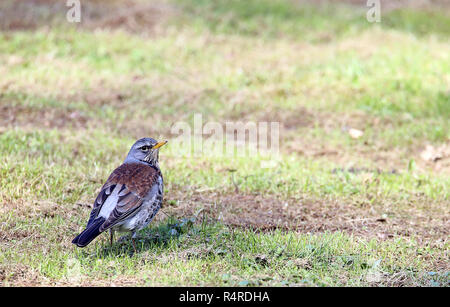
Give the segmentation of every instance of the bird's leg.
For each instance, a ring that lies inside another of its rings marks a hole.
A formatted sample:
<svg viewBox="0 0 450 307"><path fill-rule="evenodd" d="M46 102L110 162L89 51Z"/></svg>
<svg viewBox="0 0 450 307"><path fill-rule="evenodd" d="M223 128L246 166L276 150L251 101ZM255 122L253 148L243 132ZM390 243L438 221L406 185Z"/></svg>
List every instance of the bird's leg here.
<svg viewBox="0 0 450 307"><path fill-rule="evenodd" d="M137 252L135 243L134 238L130 239L132 240L133 250L134 248L134 253L136 253Z"/></svg>
<svg viewBox="0 0 450 307"><path fill-rule="evenodd" d="M134 239L136 238L136 232L133 232L132 236L131 237L132 244L134 249L135 254L137 251Z"/></svg>
<svg viewBox="0 0 450 307"><path fill-rule="evenodd" d="M112 248L114 237L114 230L110 229L110 247Z"/></svg>

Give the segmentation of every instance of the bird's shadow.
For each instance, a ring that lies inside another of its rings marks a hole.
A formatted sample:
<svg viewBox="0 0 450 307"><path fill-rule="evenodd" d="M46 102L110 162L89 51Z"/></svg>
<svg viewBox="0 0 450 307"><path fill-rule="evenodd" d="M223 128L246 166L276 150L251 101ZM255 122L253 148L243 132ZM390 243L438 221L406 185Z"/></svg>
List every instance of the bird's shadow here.
<svg viewBox="0 0 450 307"><path fill-rule="evenodd" d="M127 255L132 256L153 249L159 249L168 247L170 242L174 240L178 240L181 235L193 227L194 219L186 219L178 220L172 217L170 217L154 226L138 232L137 236L134 240L135 244L132 243L131 235L126 235L114 241L112 245L109 242L109 237L107 242L101 242L102 246L98 249L96 249L94 257L97 258L106 258L109 256L114 256Z"/></svg>

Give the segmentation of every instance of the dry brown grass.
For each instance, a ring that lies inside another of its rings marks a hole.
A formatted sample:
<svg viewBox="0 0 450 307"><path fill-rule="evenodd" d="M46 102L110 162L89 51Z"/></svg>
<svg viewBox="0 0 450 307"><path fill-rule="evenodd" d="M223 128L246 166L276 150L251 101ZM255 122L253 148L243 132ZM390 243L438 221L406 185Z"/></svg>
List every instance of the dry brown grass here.
<svg viewBox="0 0 450 307"><path fill-rule="evenodd" d="M32 127L41 129L44 128L60 128L69 127L78 129L87 127L89 118L77 111L68 112L66 110L51 108L37 108L21 106L2 105L0 109L1 114L0 119L0 126L5 128L20 127L27 129L31 129Z"/></svg>
<svg viewBox="0 0 450 307"><path fill-rule="evenodd" d="M192 216L198 213L200 219L205 212L205 218L220 221L230 226L265 231L276 229L294 230L303 233L318 233L326 231L342 231L359 236L384 240L396 237L413 237L422 244L429 244L441 246L450 233L450 211L442 212L445 203L430 206L424 205L422 210L418 204L430 202L425 198L419 197L410 204L403 205L399 204L391 205L388 201L378 200L375 204L359 200L325 199L313 199L309 197L297 199L282 199L263 197L257 194L248 194L220 195L208 192L195 192L188 197L179 192L167 196L178 200L176 206L166 205L163 210L168 214L181 217ZM201 209L201 214L197 212Z"/></svg>
<svg viewBox="0 0 450 307"><path fill-rule="evenodd" d="M424 9L432 7L441 7L446 9L450 8L450 0L417 0L413 1L407 0L381 0L381 7L382 11L386 12L401 8L405 8ZM360 7L367 7L367 0L316 0L312 2L323 4L336 3L344 3L354 5ZM310 2L310 0L293 0L299 2Z"/></svg>
<svg viewBox="0 0 450 307"><path fill-rule="evenodd" d="M82 1L82 21L75 26L87 29L119 29L132 32L147 33L153 33L170 18L176 13L175 7L163 1L149 3L139 0L115 0L111 1L99 0L92 0L88 1ZM33 30L39 28L46 28L57 23L65 23L65 19L68 9L64 1L49 0L8 1L2 5L2 18L0 22L0 29L6 31Z"/></svg>

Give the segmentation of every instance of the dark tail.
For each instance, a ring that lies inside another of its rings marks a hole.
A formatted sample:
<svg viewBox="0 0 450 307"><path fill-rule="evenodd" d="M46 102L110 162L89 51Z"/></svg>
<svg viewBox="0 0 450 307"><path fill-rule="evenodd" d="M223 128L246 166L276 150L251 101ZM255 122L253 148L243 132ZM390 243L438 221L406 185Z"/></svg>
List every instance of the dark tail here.
<svg viewBox="0 0 450 307"><path fill-rule="evenodd" d="M79 247L84 247L86 246L101 233L99 229L101 225L105 222L105 218L101 217L92 222L90 225L88 225L86 229L76 237L73 239L72 243L76 244Z"/></svg>

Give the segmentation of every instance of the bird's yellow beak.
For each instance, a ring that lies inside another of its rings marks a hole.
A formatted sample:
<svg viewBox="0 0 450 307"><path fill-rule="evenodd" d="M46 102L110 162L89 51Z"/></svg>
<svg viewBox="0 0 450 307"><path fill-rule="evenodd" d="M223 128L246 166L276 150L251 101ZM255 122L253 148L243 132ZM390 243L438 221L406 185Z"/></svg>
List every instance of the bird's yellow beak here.
<svg viewBox="0 0 450 307"><path fill-rule="evenodd" d="M158 142L157 144L153 146L153 149L157 149L161 147L167 143L169 141L160 141L162 142Z"/></svg>

